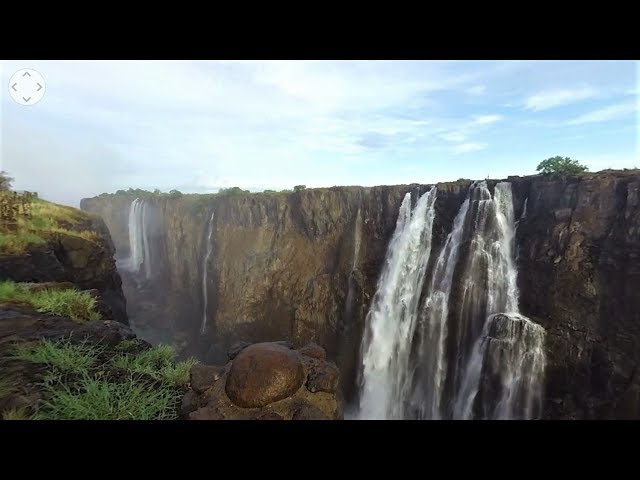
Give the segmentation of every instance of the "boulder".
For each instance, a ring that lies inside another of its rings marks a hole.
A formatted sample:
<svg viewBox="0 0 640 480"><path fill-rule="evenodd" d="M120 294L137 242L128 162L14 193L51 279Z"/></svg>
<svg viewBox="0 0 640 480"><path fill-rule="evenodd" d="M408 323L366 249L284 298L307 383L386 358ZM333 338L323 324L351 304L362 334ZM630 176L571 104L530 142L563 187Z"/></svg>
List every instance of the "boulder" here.
<svg viewBox="0 0 640 480"><path fill-rule="evenodd" d="M293 415L292 420L331 420L326 414L316 407L308 403L302 403L296 410Z"/></svg>
<svg viewBox="0 0 640 480"><path fill-rule="evenodd" d="M278 343L267 342L252 345L243 349L234 359L226 383L226 392L231 401L240 407L249 408L262 407L293 395L302 385L304 380L304 370L299 354Z"/></svg>
<svg viewBox="0 0 640 480"><path fill-rule="evenodd" d="M192 389L197 393L201 394L209 388L220 378L221 374L224 370L224 367L212 366L200 364L195 364L190 371L190 381Z"/></svg>
<svg viewBox="0 0 640 480"><path fill-rule="evenodd" d="M313 366L309 371L306 386L309 391L313 393L319 392L334 393L337 391L339 380L339 371L335 364L328 362L324 362Z"/></svg>
<svg viewBox="0 0 640 480"><path fill-rule="evenodd" d="M298 351L303 355L321 360L326 360L326 353L324 349L318 345L312 342L306 345Z"/></svg>

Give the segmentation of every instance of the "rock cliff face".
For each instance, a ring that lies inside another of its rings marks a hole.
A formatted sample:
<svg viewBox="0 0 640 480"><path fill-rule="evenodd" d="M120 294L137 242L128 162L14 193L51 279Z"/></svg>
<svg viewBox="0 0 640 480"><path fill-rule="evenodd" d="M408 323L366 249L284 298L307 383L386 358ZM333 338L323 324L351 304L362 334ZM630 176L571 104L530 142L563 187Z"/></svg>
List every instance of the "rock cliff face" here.
<svg viewBox="0 0 640 480"><path fill-rule="evenodd" d="M239 340L257 342L289 339L296 347L316 341L339 366L346 400L352 400L364 322L404 194L410 191L415 198L429 188L425 184L371 188L345 187L306 190L289 194L259 194L232 196L161 198L146 200L153 208L154 223L150 240L154 275L143 285L123 272L124 289L129 300L132 322L163 329L168 335L211 363L219 363L230 345ZM526 211L517 228L517 240L521 311L547 329L548 360L545 416L549 418L635 418L640 416L640 379L636 369L640 360L640 283L640 173L636 171L591 173L567 178L540 177L511 177L516 219ZM82 200L81 208L101 215L109 226L119 259L129 255L128 212L132 197L102 197ZM468 191L470 180L439 184L432 251L437 254ZM202 285L205 267L207 300L206 312ZM208 242L207 229L213 212L212 236ZM206 315L207 331L200 335L200 327ZM498 182L488 181L490 189Z"/></svg>

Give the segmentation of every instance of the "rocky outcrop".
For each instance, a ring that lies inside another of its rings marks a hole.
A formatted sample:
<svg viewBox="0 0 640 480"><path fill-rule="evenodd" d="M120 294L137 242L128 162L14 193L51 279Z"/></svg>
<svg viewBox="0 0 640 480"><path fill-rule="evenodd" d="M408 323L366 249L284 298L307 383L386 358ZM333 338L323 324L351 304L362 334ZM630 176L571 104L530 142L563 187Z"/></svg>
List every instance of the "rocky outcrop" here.
<svg viewBox="0 0 640 480"><path fill-rule="evenodd" d="M182 335L190 349L211 362L224 362L227 348L238 341L259 342L286 338L298 347L316 341L340 367L342 388L348 400L353 400L363 327L403 196L409 191L415 197L429 188L426 184L369 188L345 187L306 190L289 194L219 195L207 197L188 196L151 200L158 211L158 233L152 243L156 258L162 258L166 269L155 282L156 293L143 295L145 301L157 306L157 313L146 315L147 324L160 323L174 335ZM640 236L639 199L640 171L605 171L569 177L511 177L515 215L519 220L517 236L521 312L546 328L548 368L544 414L547 418L636 418L640 413L640 296L635 293L640 287ZM432 256L436 256L466 195L470 180L438 184ZM84 199L82 208L102 215L111 230L118 253L127 251L126 217L131 199L121 197ZM207 263L208 319L210 328L206 335L198 334L203 315L202 274L206 245L206 231L211 212L215 212L211 260ZM489 180L491 190L498 180Z"/></svg>
<svg viewBox="0 0 640 480"><path fill-rule="evenodd" d="M184 417L191 420L234 420L242 419L265 420L329 420L342 419L342 402L338 387L338 371L335 365L324 360L324 351L316 345L295 351L282 342L266 342L248 346L230 355L234 358L223 367L196 365L191 369L191 388L183 398L181 413ZM314 388L318 384L323 388Z"/></svg>
<svg viewBox="0 0 640 480"><path fill-rule="evenodd" d="M69 282L78 288L86 290L96 290L107 308L102 309L103 313L108 313L110 319L127 324L126 301L121 285L121 278L116 268L114 246L105 223L100 218L90 217L74 227L80 230L90 230L100 235L98 242L63 233L49 234L46 244L32 247L25 253L16 255L0 255L0 280L12 280L16 282Z"/></svg>

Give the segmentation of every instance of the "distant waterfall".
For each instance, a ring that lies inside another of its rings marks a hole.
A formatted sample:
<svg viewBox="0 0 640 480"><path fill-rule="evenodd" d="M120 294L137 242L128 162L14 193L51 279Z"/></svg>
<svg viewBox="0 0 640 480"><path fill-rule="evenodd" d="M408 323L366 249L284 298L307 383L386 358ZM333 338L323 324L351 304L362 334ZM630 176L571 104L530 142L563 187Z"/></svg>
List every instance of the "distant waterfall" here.
<svg viewBox="0 0 640 480"><path fill-rule="evenodd" d="M544 355L544 329L518 313L517 269L515 263L515 227L511 184L503 181L496 185L492 196L486 181L474 183L454 220L452 228L431 268L424 292L422 286L429 261L435 192L429 201L423 195L409 220L409 196L402 203L395 233L388 248L386 263L367 320L367 329L371 331L363 340L363 384L361 392L360 418L476 419L538 418L541 413L545 362ZM429 219L422 224L417 220L419 207L432 213L420 215Z"/></svg>
<svg viewBox="0 0 640 480"><path fill-rule="evenodd" d="M128 269L138 274L144 274L144 278L148 279L152 277L150 247L147 228L148 207L146 201L136 198L131 204L129 209L128 228L129 235L130 255L129 260L127 263Z"/></svg>
<svg viewBox="0 0 640 480"><path fill-rule="evenodd" d="M373 419L404 418L404 399L410 386L410 361L411 344L418 318L418 302L425 276L426 267L430 257L432 230L435 213L436 187L420 197L412 212L410 192L406 194L402 203L394 234L388 249L384 267L370 311L367 316L363 358L362 391L360 402L360 417Z"/></svg>
<svg viewBox="0 0 640 480"><path fill-rule="evenodd" d="M355 299L355 291L357 286L357 281L355 277L357 268L357 264L360 250L362 231L362 218L360 209L358 209L355 222L354 231L354 248L352 266L348 279L348 290L345 305L345 322L343 322L343 334L349 327L352 319Z"/></svg>
<svg viewBox="0 0 640 480"><path fill-rule="evenodd" d="M352 272L356 270L357 263L359 255L361 242L362 232L362 219L360 207L357 212L354 230L354 252L353 257Z"/></svg>
<svg viewBox="0 0 640 480"><path fill-rule="evenodd" d="M208 279L208 263L213 249L211 240L213 233L213 228L214 212L212 212L210 219L209 218L206 242L206 254L203 261L202 291L203 297L203 317L200 332L203 335L206 331L207 322L208 314L207 316L208 302L208 287L207 283Z"/></svg>

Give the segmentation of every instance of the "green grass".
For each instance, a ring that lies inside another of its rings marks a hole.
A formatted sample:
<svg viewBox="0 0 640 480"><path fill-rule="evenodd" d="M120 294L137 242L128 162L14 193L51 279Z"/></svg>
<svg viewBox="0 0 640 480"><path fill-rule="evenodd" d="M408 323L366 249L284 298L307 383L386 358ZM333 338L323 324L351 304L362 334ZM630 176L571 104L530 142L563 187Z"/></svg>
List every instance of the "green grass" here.
<svg viewBox="0 0 640 480"><path fill-rule="evenodd" d="M69 339L55 341L44 339L36 343L21 343L16 345L13 349L13 357L19 359L41 364L45 364L50 366L63 372L68 372L80 374L85 374L96 364L98 355L101 353L101 348L97 345L84 342L80 344L72 344Z"/></svg>
<svg viewBox="0 0 640 480"><path fill-rule="evenodd" d="M134 355L132 354L121 354L115 357L112 362L114 367L136 373L148 375L171 385L178 386L184 385L188 382L190 369L197 361L192 358L182 362L174 363L174 359L176 355L175 349L167 345L161 345Z"/></svg>
<svg viewBox="0 0 640 480"><path fill-rule="evenodd" d="M174 363L176 353L174 347L163 345L133 353L146 345L138 340L124 340L115 347L116 354L112 351L107 351L104 345L87 343L73 344L67 339L53 341L44 339L36 343L15 345L12 357L48 366L41 384L45 393L45 401L37 409L34 419L136 419L140 420L176 418L179 401L189 378L189 371L197 360L191 358L182 362Z"/></svg>
<svg viewBox="0 0 640 480"><path fill-rule="evenodd" d="M28 246L33 245L41 245L47 242L41 235L26 231L17 231L19 232L12 233L0 232L0 253L7 254L17 254L25 252Z"/></svg>
<svg viewBox="0 0 640 480"><path fill-rule="evenodd" d="M77 322L101 320L101 316L97 309L97 299L88 293L75 289L31 291L21 284L10 281L0 282L0 302L9 301L25 303L34 306L40 313L50 313L55 315L68 317Z"/></svg>
<svg viewBox="0 0 640 480"><path fill-rule="evenodd" d="M101 379L84 376L80 382L72 387L65 385L50 388L51 396L41 411L36 415L36 419L71 420L79 419L86 420L120 420L124 419L145 420L162 420L175 418L175 407L179 397L179 393L167 386L157 386L151 389L145 382L132 377L121 383L114 383Z"/></svg>

